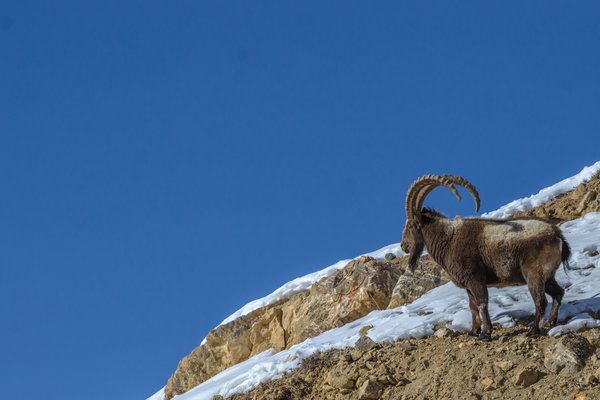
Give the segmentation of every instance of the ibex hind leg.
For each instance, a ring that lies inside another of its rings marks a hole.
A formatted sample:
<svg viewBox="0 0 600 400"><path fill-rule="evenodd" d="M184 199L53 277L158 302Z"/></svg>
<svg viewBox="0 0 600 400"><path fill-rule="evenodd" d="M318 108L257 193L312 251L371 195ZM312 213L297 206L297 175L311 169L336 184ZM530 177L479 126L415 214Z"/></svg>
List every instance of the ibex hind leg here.
<svg viewBox="0 0 600 400"><path fill-rule="evenodd" d="M544 328L551 328L557 324L558 315L561 304L562 299L564 295L564 290L557 282L553 276L546 281L545 286L545 293L551 296L552 300L552 307L548 318L544 325Z"/></svg>
<svg viewBox="0 0 600 400"><path fill-rule="evenodd" d="M529 290L532 297L534 301L535 307L535 314L533 324L531 328L526 335L528 337L538 337L541 332L540 327L540 323L543 319L548 304L547 300L545 296L545 282L539 279L528 279L526 278Z"/></svg>

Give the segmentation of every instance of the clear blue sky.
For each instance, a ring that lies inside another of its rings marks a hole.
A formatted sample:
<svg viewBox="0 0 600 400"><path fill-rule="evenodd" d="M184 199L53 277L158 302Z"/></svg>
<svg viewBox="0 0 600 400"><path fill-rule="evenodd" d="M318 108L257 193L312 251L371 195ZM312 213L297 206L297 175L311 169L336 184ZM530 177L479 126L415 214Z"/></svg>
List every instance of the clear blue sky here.
<svg viewBox="0 0 600 400"><path fill-rule="evenodd" d="M235 1L54 1L3 0L0 4L0 371L3 399L145 399L163 386L181 359L197 346L208 331L248 301L261 297L293 278L401 240L406 190L415 178L427 173L463 175L479 188L484 213L570 176L600 159L600 4L596 1L411 2ZM473 215L475 205L469 196L459 204L449 191L437 190L427 203L451 215Z"/></svg>

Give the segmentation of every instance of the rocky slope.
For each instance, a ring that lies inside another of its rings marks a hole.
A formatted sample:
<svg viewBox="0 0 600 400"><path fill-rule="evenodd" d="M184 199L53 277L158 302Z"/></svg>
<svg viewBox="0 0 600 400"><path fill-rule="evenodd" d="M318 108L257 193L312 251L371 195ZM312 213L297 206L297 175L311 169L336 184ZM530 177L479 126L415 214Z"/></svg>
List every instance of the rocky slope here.
<svg viewBox="0 0 600 400"><path fill-rule="evenodd" d="M264 383L248 393L231 396L230 400L284 400L307 399L348 400L377 399L428 400L445 399L535 399L600 398L598 379L600 372L600 334L597 329L555 337L546 336L534 340L524 337L530 319L525 319L512 328L504 329L496 325L492 341L486 342L467 338L466 334L456 334L442 327L428 339L400 340L391 344L375 344L366 336L360 339L355 347L315 354L304 360L302 367L277 380Z"/></svg>
<svg viewBox="0 0 600 400"><path fill-rule="evenodd" d="M167 385L165 392L167 400L196 386L221 371L269 348L280 351L326 331L358 319L377 309L394 308L413 301L428 291L447 282L449 277L427 256L421 258L419 268L413 273L406 271L407 257L378 261L366 256L354 261L333 275L318 282L309 290L281 300L219 327L209 333L206 342L182 360ZM248 394L246 398L316 398L370 398L405 396L409 398L428 398L407 389L425 386L425 382L408 375L401 379L397 376L388 376L387 380L367 372L373 369L393 366L393 354L384 352L403 345L401 341L391 345L379 346L368 351L384 351L380 356L367 359L341 354L315 356L301 369L280 380L269 383ZM534 215L551 219L559 224L578 218L592 211L600 211L600 172L589 181L543 205L516 215ZM431 374L429 383L457 386L457 382L474 380L470 376L466 378L459 367L451 371L444 371L437 368L429 369L443 375L437 378ZM451 356L458 357L454 352L465 353L465 361L474 355L463 348L456 337L443 339L447 344L444 351ZM427 357L444 359L445 355L424 351L414 362L426 361L433 366L435 362ZM341 366L330 361L342 357L338 362L360 363L349 369L358 373L343 374L339 371ZM419 349L423 346L444 347L431 338L421 341L411 341ZM453 398L456 388L448 392L427 392L430 398ZM497 343L488 344L469 344L469 348L487 351L487 346L494 352L502 350L493 348ZM502 386L499 382L508 382L507 378L489 376L497 390ZM316 359L329 360L322 365L318 363L318 374L309 368ZM411 359L405 348L398 356L398 363ZM471 392L477 398L478 385L472 384L464 396ZM546 341L552 345L553 338L544 338L530 346L539 346ZM513 329L504 335L518 340L519 334ZM538 379L548 373L537 365ZM316 380L306 379L303 374L316 374ZM293 378L304 384L284 383ZM404 387L401 382L422 382ZM427 377L426 367L418 373ZM510 389L504 388L496 393L504 393ZM413 371L419 367L414 365L407 370ZM524 365L525 361L518 363L514 360L515 365ZM345 350L352 354L355 350ZM312 387L322 387L313 391ZM370 378L361 380L361 376Z"/></svg>
<svg viewBox="0 0 600 400"><path fill-rule="evenodd" d="M165 390L167 400L184 393L225 369L271 348L280 351L334 328L356 320L375 310L394 308L418 298L431 289L449 281L448 276L428 255L418 260L419 268L413 273L406 271L408 256L378 261L370 257L362 257L351 262L331 276L316 283L308 291L297 294L256 310L229 323L220 326L208 333L206 342L180 361L176 371L169 380Z"/></svg>
<svg viewBox="0 0 600 400"><path fill-rule="evenodd" d="M558 225L581 217L590 212L596 212L600 211L600 174L597 174L588 181L580 184L573 190L558 196L554 199L540 206L531 209L525 212L517 212L514 216L536 216L552 220Z"/></svg>
<svg viewBox="0 0 600 400"><path fill-rule="evenodd" d="M165 392L167 400L194 387L223 370L270 348L281 351L325 331L348 323L364 316L376 309L384 309L389 304L395 284L403 272L398 261L377 261L369 257L361 257L329 277L323 279L312 286L310 290L297 294L256 310L229 323L220 326L207 334L207 342L197 348L180 362L176 371L169 380Z"/></svg>

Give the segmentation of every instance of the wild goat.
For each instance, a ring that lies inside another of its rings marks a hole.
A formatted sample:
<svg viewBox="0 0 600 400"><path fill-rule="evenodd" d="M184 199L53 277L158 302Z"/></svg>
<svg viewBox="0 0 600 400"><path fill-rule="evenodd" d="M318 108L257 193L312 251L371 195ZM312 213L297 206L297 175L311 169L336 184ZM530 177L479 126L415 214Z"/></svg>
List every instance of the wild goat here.
<svg viewBox="0 0 600 400"><path fill-rule="evenodd" d="M460 201L460 196L454 184L464 187L475 199L477 213L480 206L479 195L474 186L464 178L451 175L425 175L416 180L409 188L406 201L407 219L401 244L402 250L409 254L409 269L414 272L425 245L431 257L448 273L454 285L467 290L472 318L472 328L469 335L478 335L481 340L491 340L492 325L488 311L488 286L499 287L527 284L535 305L535 316L533 325L526 336L538 336L547 305L545 292L553 298L551 311L544 328L555 326L564 291L555 280L554 274L562 262L565 270L569 268L570 247L559 229L550 221L535 217L526 217L502 219L467 218L459 217L450 219L438 211L422 207L426 196L438 186L444 186L451 190Z"/></svg>

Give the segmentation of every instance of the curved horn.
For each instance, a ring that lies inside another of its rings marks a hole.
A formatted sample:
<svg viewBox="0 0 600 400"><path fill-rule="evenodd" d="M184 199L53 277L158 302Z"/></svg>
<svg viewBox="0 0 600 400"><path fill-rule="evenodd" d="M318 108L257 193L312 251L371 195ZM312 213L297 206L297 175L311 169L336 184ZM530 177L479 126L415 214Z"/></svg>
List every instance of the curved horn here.
<svg viewBox="0 0 600 400"><path fill-rule="evenodd" d="M473 185L466 179L459 176L449 175L443 175L453 183L460 186L464 188L471 194L475 201L476 205L476 213L479 212L480 204L480 200L479 195L474 185Z"/></svg>
<svg viewBox="0 0 600 400"><path fill-rule="evenodd" d="M425 175L414 181L408 191L406 201L406 206L407 220L414 220L416 216L415 212L420 214L422 202L425 197L420 195L425 192L425 196L435 188L442 185L448 188L454 193L459 201L461 198L454 185L443 176L431 175ZM419 204L418 199L422 199Z"/></svg>
<svg viewBox="0 0 600 400"><path fill-rule="evenodd" d="M480 200L479 195L475 187L467 180L459 176L449 175L445 174L438 178L448 183L453 187L452 183L465 188L473 197L476 203L476 212L478 212L480 207ZM424 200L430 192L442 184L437 184L435 185L427 186L422 189L417 196L416 201L415 207L419 210L422 208ZM453 191L460 202L461 198L454 189ZM445 186L451 188L447 185L443 185Z"/></svg>

